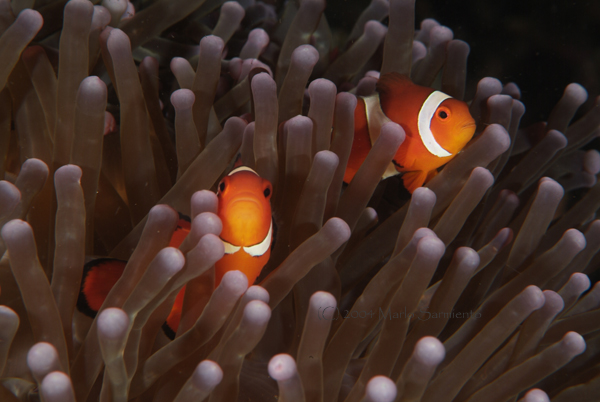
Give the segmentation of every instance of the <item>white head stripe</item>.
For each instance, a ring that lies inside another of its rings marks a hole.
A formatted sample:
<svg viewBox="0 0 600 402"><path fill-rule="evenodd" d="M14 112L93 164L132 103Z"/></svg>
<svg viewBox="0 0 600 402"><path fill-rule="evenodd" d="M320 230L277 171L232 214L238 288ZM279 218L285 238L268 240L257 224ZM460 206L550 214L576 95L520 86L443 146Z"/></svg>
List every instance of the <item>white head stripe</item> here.
<svg viewBox="0 0 600 402"><path fill-rule="evenodd" d="M263 241L258 244L251 246L247 247L243 247L244 251L246 251L250 255L254 257L258 257L263 255L268 250L271 245L272 233L273 224L271 222L268 233Z"/></svg>
<svg viewBox="0 0 600 402"><path fill-rule="evenodd" d="M225 254L233 254L240 250L241 247L237 246L235 246L221 239L222 242L224 246L224 250Z"/></svg>
<svg viewBox="0 0 600 402"><path fill-rule="evenodd" d="M452 97L440 91L433 91L423 104L419 112L418 119L418 129L421 140L429 152L434 155L440 157L445 157L453 155L443 148L436 140L431 130L431 121L439 105L445 100Z"/></svg>
<svg viewBox="0 0 600 402"><path fill-rule="evenodd" d="M241 166L231 171L228 175L229 176L241 171L249 171L257 175L258 177L258 174L252 169L246 166Z"/></svg>

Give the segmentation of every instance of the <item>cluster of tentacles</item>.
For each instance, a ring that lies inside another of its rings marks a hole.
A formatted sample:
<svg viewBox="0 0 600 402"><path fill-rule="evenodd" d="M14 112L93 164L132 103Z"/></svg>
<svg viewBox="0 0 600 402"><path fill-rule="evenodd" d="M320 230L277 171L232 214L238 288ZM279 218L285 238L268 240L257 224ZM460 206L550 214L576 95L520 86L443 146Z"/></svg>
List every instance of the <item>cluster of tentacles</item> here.
<svg viewBox="0 0 600 402"><path fill-rule="evenodd" d="M276 6L254 1L224 2L216 0L103 1L99 6L87 0L35 1L36 10L26 9L30 2L0 0L0 179L0 395L2 401L231 401L500 401L592 401L600 395L600 285L590 286L600 261L600 222L594 219L600 204L600 154L582 148L600 133L599 103L576 122L571 121L588 96L579 84L569 85L547 121L524 129L518 124L525 111L517 85L482 78L469 108L479 127L472 142L429 183L409 197L397 177L379 181L405 136L399 125L386 124L363 165L348 187L341 184L353 137L356 97L372 94L379 75L393 70L410 76L416 84L436 87L458 99L464 99L468 46L436 21L426 20L414 31L414 0L372 0L343 44L335 41L323 13L325 0L290 1ZM242 162L273 183L272 205L277 230L270 261L255 285L238 271L227 273L216 290L206 284L206 276L223 254L214 186L231 168L238 153ZM128 265L94 321L75 310L84 264L92 255L128 259ZM173 342L160 329L180 288L186 284L203 289L184 302L181 325ZM179 249L167 247L180 212L192 218L191 231Z"/></svg>

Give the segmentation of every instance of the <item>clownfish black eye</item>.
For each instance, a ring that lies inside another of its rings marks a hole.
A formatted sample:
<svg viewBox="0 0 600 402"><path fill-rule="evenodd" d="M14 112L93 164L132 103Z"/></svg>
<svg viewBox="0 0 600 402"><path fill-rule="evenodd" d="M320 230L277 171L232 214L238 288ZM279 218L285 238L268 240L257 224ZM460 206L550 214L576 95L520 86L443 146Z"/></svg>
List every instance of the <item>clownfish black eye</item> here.
<svg viewBox="0 0 600 402"><path fill-rule="evenodd" d="M272 193L271 192L270 188L266 188L263 192L265 198L270 197L268 196Z"/></svg>
<svg viewBox="0 0 600 402"><path fill-rule="evenodd" d="M221 182L219 185L219 191L222 192L224 191L226 187L224 182Z"/></svg>
<svg viewBox="0 0 600 402"><path fill-rule="evenodd" d="M448 116L447 112L443 110L441 110L438 112L438 116L442 119L446 119Z"/></svg>

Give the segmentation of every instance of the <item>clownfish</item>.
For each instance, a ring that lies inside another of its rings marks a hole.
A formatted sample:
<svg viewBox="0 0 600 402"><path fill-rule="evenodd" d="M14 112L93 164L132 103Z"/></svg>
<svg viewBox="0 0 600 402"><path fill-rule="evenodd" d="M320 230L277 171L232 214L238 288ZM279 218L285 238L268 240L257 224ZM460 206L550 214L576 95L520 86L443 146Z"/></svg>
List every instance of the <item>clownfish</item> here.
<svg viewBox="0 0 600 402"><path fill-rule="evenodd" d="M253 170L243 165L235 169L219 183L217 192L218 204L217 215L221 218L222 226L220 238L224 246L225 253L223 257L215 263L215 288L219 285L225 273L234 270L239 270L247 276L249 284L253 284L270 258L271 245L273 240L273 226L270 201L272 193L272 184L267 180L262 178ZM165 332L174 337L180 321L186 287L184 286L177 296L175 303L166 321Z"/></svg>
<svg viewBox="0 0 600 402"><path fill-rule="evenodd" d="M466 103L434 89L414 84L408 77L393 72L381 76L376 85L376 94L359 98L355 111L355 132L351 152L345 173L344 182L349 183L357 172L378 137L383 124L392 121L398 124L404 129L406 136L381 179L401 174L405 188L411 193L437 174L437 169L448 162L462 150L474 135L476 125Z"/></svg>
<svg viewBox="0 0 600 402"><path fill-rule="evenodd" d="M270 182L262 178L250 168L242 166L235 169L219 183L217 192L218 204L217 214L221 220L223 228L220 237L225 249L225 256L215 264L215 288L219 285L224 274L232 270L239 270L247 275L250 285L254 282L269 259L273 237L273 225L270 202L273 187ZM84 273L78 303L78 310L94 318L111 289L121 276L127 262L111 258L101 258L88 262L84 267ZM163 327L169 337L173 338L179 325L185 292L185 285L177 295L171 311ZM181 214L177 227L168 246L178 248L191 229L190 219Z"/></svg>
<svg viewBox="0 0 600 402"><path fill-rule="evenodd" d="M272 184L267 180L262 178L253 170L244 166L235 169L219 183L217 195L218 199L218 215L221 219L223 228L220 237L224 245L225 251L224 257L215 264L215 279L217 287L226 271L239 270L247 275L249 285L254 282L269 259L273 237L273 222L270 201L272 193Z"/></svg>

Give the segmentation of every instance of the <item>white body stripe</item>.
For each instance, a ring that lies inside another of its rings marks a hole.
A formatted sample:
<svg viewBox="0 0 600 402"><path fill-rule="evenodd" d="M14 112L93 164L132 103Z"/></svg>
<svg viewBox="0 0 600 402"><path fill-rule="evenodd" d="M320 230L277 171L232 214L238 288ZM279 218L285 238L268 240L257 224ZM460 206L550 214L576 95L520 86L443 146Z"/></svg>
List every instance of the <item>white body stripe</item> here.
<svg viewBox="0 0 600 402"><path fill-rule="evenodd" d="M273 225L272 220L268 232L265 238L261 243L251 246L247 247L243 247L244 251L246 251L250 255L254 257L258 257L263 255L268 250L271 245L272 233Z"/></svg>
<svg viewBox="0 0 600 402"><path fill-rule="evenodd" d="M241 171L249 171L253 173L258 176L258 174L252 169L246 166L241 166L231 171L228 175L229 176Z"/></svg>
<svg viewBox="0 0 600 402"><path fill-rule="evenodd" d="M222 242L224 246L224 250L225 254L233 254L240 250L241 247L239 246L235 246L221 239Z"/></svg>
<svg viewBox="0 0 600 402"><path fill-rule="evenodd" d="M447 99L452 97L440 91L433 91L423 104L419 112L418 119L418 129L420 137L427 150L432 154L439 157L447 157L453 155L443 148L436 140L431 130L431 121L439 105Z"/></svg>
<svg viewBox="0 0 600 402"><path fill-rule="evenodd" d="M393 121L384 114L381 108L379 95L375 94L364 98L368 132L371 142L372 147L380 134L382 125ZM383 179L396 175L399 173L393 163L391 161L386 170L382 176Z"/></svg>
<svg viewBox="0 0 600 402"><path fill-rule="evenodd" d="M251 256L256 257L262 256L268 250L271 245L273 225L272 221L271 223L268 232L265 238L259 243L255 245L251 246L243 247L243 250ZM239 251L242 247L233 245L221 239L225 250L225 254L233 254Z"/></svg>

